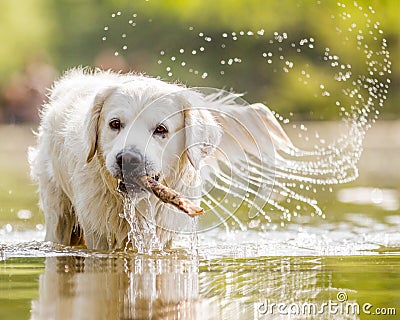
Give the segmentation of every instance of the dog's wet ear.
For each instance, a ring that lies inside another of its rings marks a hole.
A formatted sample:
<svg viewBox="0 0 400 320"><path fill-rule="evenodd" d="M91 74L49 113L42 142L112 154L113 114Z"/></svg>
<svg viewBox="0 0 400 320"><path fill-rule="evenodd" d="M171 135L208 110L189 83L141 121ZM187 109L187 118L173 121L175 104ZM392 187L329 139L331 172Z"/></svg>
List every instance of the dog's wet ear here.
<svg viewBox="0 0 400 320"><path fill-rule="evenodd" d="M184 110L185 122L185 142L186 152L189 160L195 169L199 169L201 160L211 154L217 147L221 139L222 130L210 112L205 108L190 107Z"/></svg>
<svg viewBox="0 0 400 320"><path fill-rule="evenodd" d="M107 87L100 91L95 97L93 101L93 104L86 117L85 123L86 133L86 137L87 149L86 153L88 158L86 159L87 163L91 162L97 150L98 139L99 131L99 124L101 112L104 103L109 96L115 91L116 87Z"/></svg>

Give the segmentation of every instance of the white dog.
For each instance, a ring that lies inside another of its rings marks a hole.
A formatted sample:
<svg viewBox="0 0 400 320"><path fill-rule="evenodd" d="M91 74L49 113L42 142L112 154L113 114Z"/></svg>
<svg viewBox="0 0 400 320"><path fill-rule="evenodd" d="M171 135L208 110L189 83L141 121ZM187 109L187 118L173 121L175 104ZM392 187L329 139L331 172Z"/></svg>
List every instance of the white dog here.
<svg viewBox="0 0 400 320"><path fill-rule="evenodd" d="M66 245L82 243L83 239L89 249L108 249L119 248L125 244L130 226L120 214L124 211L124 198L121 194L121 190L136 199L135 205L138 212L153 211L161 243L166 244L175 233L189 228L192 219L169 205L165 204L142 188L137 178L144 174L150 176L199 203L202 189L199 168L204 161L215 153L216 147L223 143L223 126L235 125L227 116L218 111L217 104L209 112L207 102L193 90L145 76L130 74L123 75L110 72L75 69L69 72L54 85L48 103L43 107L41 124L38 134L38 146L30 150L31 175L38 181L41 208L44 212L46 221L46 240ZM243 115L249 126L257 126L257 122L267 123L272 129L272 140L281 145L291 143L268 110L256 105L251 108L261 113L253 118L246 117L245 109L231 111L235 119ZM231 141L225 139L225 156L235 156L235 149L229 154ZM252 147L245 141L244 149Z"/></svg>

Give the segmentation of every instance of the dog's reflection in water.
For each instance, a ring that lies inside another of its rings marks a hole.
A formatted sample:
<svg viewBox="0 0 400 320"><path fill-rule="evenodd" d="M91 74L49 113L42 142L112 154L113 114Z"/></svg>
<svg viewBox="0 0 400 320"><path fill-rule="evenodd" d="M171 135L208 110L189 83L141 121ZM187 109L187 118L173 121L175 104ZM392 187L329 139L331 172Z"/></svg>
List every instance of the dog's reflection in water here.
<svg viewBox="0 0 400 320"><path fill-rule="evenodd" d="M79 257L64 256L46 258L46 264L45 273L40 276L39 285L39 298L32 302L32 319L208 319L212 319L215 313L208 301L199 299L198 268L198 261L189 259L152 258L148 257L117 258Z"/></svg>

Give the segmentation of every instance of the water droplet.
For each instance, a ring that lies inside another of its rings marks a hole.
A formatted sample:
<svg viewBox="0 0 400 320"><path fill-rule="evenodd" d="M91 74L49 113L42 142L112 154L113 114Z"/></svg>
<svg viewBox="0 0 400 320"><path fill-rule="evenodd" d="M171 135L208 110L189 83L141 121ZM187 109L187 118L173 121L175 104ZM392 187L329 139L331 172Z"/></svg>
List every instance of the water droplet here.
<svg viewBox="0 0 400 320"><path fill-rule="evenodd" d="M23 220L27 220L32 218L32 212L30 210L22 209L17 212L17 216L18 218Z"/></svg>

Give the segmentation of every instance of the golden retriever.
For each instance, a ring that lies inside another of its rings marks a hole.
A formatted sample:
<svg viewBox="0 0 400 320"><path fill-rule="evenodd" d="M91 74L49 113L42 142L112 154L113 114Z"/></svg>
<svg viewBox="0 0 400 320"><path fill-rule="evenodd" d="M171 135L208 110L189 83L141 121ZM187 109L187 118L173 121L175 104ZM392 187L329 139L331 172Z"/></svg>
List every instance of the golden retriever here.
<svg viewBox="0 0 400 320"><path fill-rule="evenodd" d="M164 245L170 241L175 233L192 230L192 218L186 215L150 194L138 182L138 176L147 175L174 189L199 204L203 187L199 169L204 161L216 154L225 161L227 157L241 156L231 145L232 141L224 137L224 126L235 126L235 122L241 117L247 127L258 126L257 131L265 133L260 144L267 144L269 129L273 140L279 145L290 145L290 142L269 110L259 105L250 106L259 113L252 116L243 109L234 109L232 101L223 97L213 104L195 90L142 75L116 73L98 70L72 69L56 82L42 111L37 146L29 151L32 176L38 181L40 202L46 221L46 240L66 245L71 245L85 242L89 249L111 249L123 247L131 227L123 217L125 197L121 193L130 194L137 212L151 212L154 218L160 243ZM250 136L237 130L236 135L242 135L243 148L252 154ZM223 104L230 105L227 112L232 113L230 117L219 109ZM215 150L221 144L225 145L223 152Z"/></svg>

